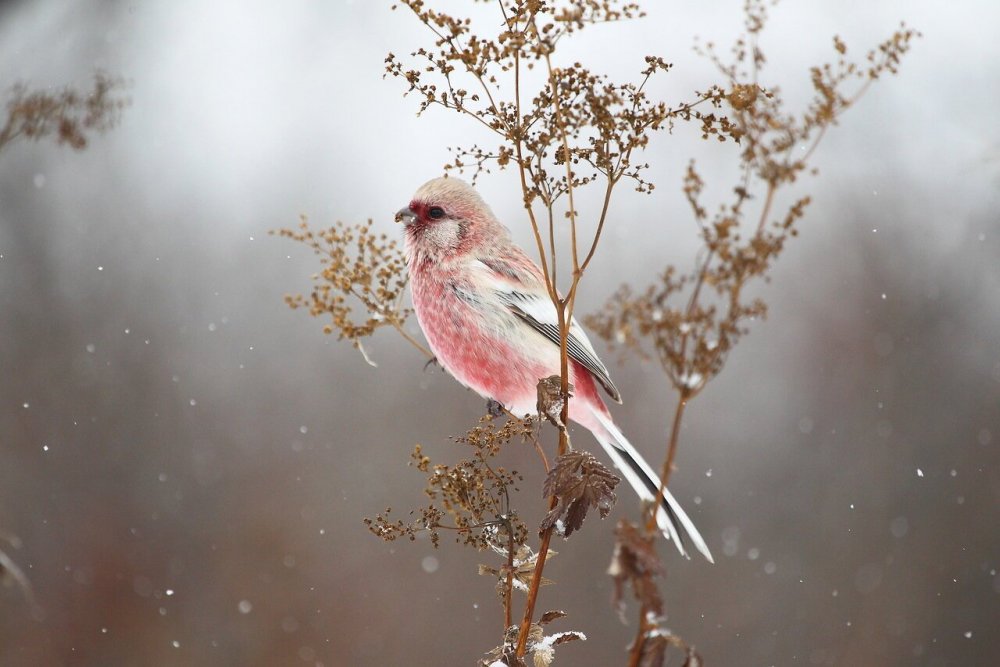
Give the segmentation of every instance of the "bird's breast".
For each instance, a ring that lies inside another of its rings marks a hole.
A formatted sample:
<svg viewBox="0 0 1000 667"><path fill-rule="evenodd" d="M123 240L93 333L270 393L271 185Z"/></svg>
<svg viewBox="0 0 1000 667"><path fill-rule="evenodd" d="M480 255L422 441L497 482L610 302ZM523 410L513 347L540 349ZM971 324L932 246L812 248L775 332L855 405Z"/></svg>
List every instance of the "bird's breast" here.
<svg viewBox="0 0 1000 667"><path fill-rule="evenodd" d="M523 402L525 394L533 397L538 379L558 371L558 355L550 359L538 355L538 350L545 350L552 346L539 347L525 337L533 332L518 321L511 312L488 293L484 293L457 274L445 270L411 275L411 287L416 315L431 348L441 365L460 382L486 397L493 398L507 405Z"/></svg>

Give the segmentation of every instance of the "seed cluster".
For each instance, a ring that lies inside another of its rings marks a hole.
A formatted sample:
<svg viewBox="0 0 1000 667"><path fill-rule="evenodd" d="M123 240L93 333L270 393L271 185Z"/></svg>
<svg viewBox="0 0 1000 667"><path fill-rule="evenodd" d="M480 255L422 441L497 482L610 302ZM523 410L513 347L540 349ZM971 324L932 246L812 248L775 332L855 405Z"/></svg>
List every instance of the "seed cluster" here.
<svg viewBox="0 0 1000 667"><path fill-rule="evenodd" d="M364 354L361 341L382 327L391 326L406 335L403 325L412 311L402 306L407 280L405 257L397 241L372 231L372 221L353 226L338 222L330 228L315 231L303 215L298 229L284 228L271 233L308 245L320 259L322 271L312 276L314 287L308 297L301 294L286 296L285 301L293 309L304 308L314 317L329 316L329 322L322 328L327 335L337 332L339 340L348 340ZM360 308L361 316L355 317L355 308Z"/></svg>
<svg viewBox="0 0 1000 667"><path fill-rule="evenodd" d="M837 37L833 41L838 60L810 69L814 98L798 113L787 110L778 88L759 85L765 60L756 40L767 19L765 2L750 0L747 4L746 37L737 40L728 63L720 57L711 43L697 49L712 61L725 79L728 135L739 143L740 178L732 187L730 200L711 213L701 199L705 184L693 161L688 165L682 188L704 244L697 268L687 273L668 265L657 281L640 291L624 284L606 303L602 310L584 321L612 347L657 360L684 401L694 396L722 369L727 355L746 332L748 323L767 314L765 302L748 294L754 280L768 281L770 270L789 238L798 234L798 224L811 200L808 195L798 196L777 213L778 193L790 187L811 170L809 160L828 129L883 74L894 73L917 33L904 27L866 56L864 67L847 59L847 45Z"/></svg>
<svg viewBox="0 0 1000 667"><path fill-rule="evenodd" d="M455 438L455 442L470 449L469 455L454 464L434 464L418 444L411 454L411 465L427 475L425 492L432 502L420 510L418 519L408 522L390 519L388 510L365 522L373 533L389 542L403 536L413 540L419 532L427 531L435 547L439 544L441 530L454 531L455 541L481 550L491 549L505 555L516 552L527 540L528 530L511 506L511 495L518 490L517 485L522 478L518 472L497 465L494 460L502 448L514 440L527 441L534 437L534 421L530 419L508 419L500 423L491 415L486 415L462 437Z"/></svg>
<svg viewBox="0 0 1000 667"><path fill-rule="evenodd" d="M99 72L95 75L92 89L86 93L81 93L72 88L66 88L60 92L32 91L23 83L12 86L7 103L7 118L0 132L0 149L19 137L34 142L47 137L54 137L57 144L67 145L75 150L83 150L87 146L90 134L103 132L115 126L119 120L121 112L128 104L128 100L119 94L124 85L124 81Z"/></svg>

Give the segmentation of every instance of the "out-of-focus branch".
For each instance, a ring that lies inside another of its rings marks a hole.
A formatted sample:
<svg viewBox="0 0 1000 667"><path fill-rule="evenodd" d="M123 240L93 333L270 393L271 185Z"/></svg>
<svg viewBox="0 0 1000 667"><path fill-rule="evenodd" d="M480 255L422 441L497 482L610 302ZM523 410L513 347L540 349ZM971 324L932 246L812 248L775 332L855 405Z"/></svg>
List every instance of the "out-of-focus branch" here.
<svg viewBox="0 0 1000 667"><path fill-rule="evenodd" d="M121 112L130 102L120 94L124 87L124 80L99 72L94 77L94 83L90 90L82 93L69 87L57 92L30 89L23 83L16 84L10 90L6 104L7 115L0 132L0 151L16 140L37 141L51 137L60 145L66 145L75 150L85 149L92 135L109 130L119 122Z"/></svg>

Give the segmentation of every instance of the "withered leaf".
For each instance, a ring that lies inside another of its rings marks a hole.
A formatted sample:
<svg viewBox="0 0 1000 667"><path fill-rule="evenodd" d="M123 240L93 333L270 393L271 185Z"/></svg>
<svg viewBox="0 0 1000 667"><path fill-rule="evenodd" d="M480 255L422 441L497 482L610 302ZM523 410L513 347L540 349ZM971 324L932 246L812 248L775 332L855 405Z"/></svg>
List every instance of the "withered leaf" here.
<svg viewBox="0 0 1000 667"><path fill-rule="evenodd" d="M561 387L561 376L553 375L548 377L540 379L537 385L537 398L536 407L539 414L544 416L547 420L559 429L565 428L561 414L566 402L567 398L572 396L572 392L574 388L571 383L568 387L568 392L564 394Z"/></svg>
<svg viewBox="0 0 1000 667"><path fill-rule="evenodd" d="M528 651L532 654L534 667L549 667L554 660L555 654L554 647L567 642L577 640L586 640L586 636L582 633L574 631L563 632L552 635L543 636L541 626L533 623L529 635Z"/></svg>
<svg viewBox="0 0 1000 667"><path fill-rule="evenodd" d="M537 649L532 653L534 667L549 667L554 660L554 649L548 645Z"/></svg>
<svg viewBox="0 0 1000 667"><path fill-rule="evenodd" d="M539 620L539 625L543 626L559 618L567 616L566 612L559 610L553 610L551 611L545 612Z"/></svg>
<svg viewBox="0 0 1000 667"><path fill-rule="evenodd" d="M480 564L478 570L479 576L494 576L498 579L497 586L498 594L503 600L506 594L506 584L508 572L512 573L511 585L513 589L527 592L534 574L538 556L528 545L521 545L513 558L513 570L509 569L506 564L496 567ZM552 580L542 577L539 583L543 586L554 584ZM550 548L547 552L547 560L559 554Z"/></svg>
<svg viewBox="0 0 1000 667"><path fill-rule="evenodd" d="M582 451L571 451L557 458L543 485L543 497L557 497L557 505L542 519L539 532L547 531L561 521L558 532L568 538L573 532L581 527L589 509L596 508L603 519L607 516L616 501L614 489L621 480L590 453Z"/></svg>
<svg viewBox="0 0 1000 667"><path fill-rule="evenodd" d="M496 647L486 654L484 658L479 661L479 667L492 667L497 664L505 665L508 667L527 667L527 664L521 659L516 656L516 647L519 631L518 625L512 625L506 629L502 644Z"/></svg>
<svg viewBox="0 0 1000 667"><path fill-rule="evenodd" d="M655 538L643 534L631 521L621 520L616 527L615 532L617 543L622 545L632 560L632 566L639 574L651 574L658 577L664 574L664 569L655 547L656 543Z"/></svg>
<svg viewBox="0 0 1000 667"><path fill-rule="evenodd" d="M620 520L615 531L616 541L608 573L613 578L614 584L612 603L624 620L624 588L627 583L631 585L635 596L646 610L657 616L662 615L663 604L655 579L663 574L664 570L656 550L654 538L641 533L639 529L629 521Z"/></svg>
<svg viewBox="0 0 1000 667"><path fill-rule="evenodd" d="M583 633L574 631L568 631L566 632L558 633L545 639L552 639L553 645L558 645L572 641L579 640L586 640L586 637Z"/></svg>

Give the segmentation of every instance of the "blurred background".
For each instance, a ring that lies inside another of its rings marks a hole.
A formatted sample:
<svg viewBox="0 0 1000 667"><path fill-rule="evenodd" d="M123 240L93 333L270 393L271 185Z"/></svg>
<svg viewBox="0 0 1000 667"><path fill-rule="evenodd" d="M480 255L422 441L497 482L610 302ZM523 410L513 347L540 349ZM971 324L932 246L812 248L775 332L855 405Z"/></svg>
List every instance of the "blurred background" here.
<svg viewBox="0 0 1000 667"><path fill-rule="evenodd" d="M306 215L318 226L374 218L376 227L396 235L391 216L450 156L445 147L486 140L473 125L437 111L418 119L398 80L381 80L385 53L408 54L428 37L409 14L375 2L23 1L0 5L0 85L88 89L95 67L128 79L130 103L119 126L79 153L44 142L12 144L0 154L0 531L22 543L0 545L29 576L41 611L35 614L17 587L0 588L0 665L470 665L497 643L503 620L491 582L475 572L495 556L425 541L387 544L368 534L361 520L391 505L398 514L422 504L423 477L405 464L416 441L436 460L457 461L461 450L447 440L473 424L485 405L387 331L367 345L377 369L321 331L322 322L285 307L283 294L308 290L317 259L305 248L266 233ZM761 42L770 62L764 82L780 83L792 103L809 96L808 66L832 59L831 36L840 34L857 58L906 21L924 33L896 76L880 82L825 140L815 159L821 175L802 185L815 202L762 294L772 310L735 351L722 375L689 407L672 487L706 536L718 562L684 561L664 545L668 623L713 665L1000 665L1000 214L1000 143L995 110L1000 93L999 11L990 0L945 4L883 1L790 3L777 8ZM703 144L693 129L679 127L647 151L657 189L650 198L623 191L580 301L580 313L594 311L623 281L645 286L666 263L692 267L697 231L679 190L687 159L698 156L711 201L731 188L732 148ZM650 3L646 20L592 29L562 52L622 79L640 69L644 54L661 54L676 67L653 92L676 101L713 81L711 68L690 51L694 35L726 46L741 29L740 1ZM624 492L612 517L557 545L539 607L569 612L552 630L581 630L589 641L559 648L557 665L620 665L635 627L621 625L609 604L611 534L616 518L636 515L634 499ZM640 449L660 461L674 398L658 366L606 357L626 401L614 417ZM485 176L478 187L522 243L529 241L512 173ZM534 522L540 482L532 453L518 449L504 459L528 472L519 504Z"/></svg>

